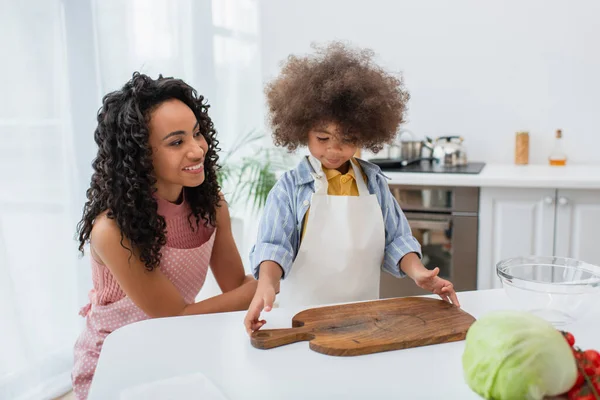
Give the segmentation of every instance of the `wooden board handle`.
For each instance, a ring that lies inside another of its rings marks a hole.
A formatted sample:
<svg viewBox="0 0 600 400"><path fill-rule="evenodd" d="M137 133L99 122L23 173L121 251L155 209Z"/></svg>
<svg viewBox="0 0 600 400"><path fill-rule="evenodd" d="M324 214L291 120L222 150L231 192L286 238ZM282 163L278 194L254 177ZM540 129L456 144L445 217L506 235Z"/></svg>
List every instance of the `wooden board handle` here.
<svg viewBox="0 0 600 400"><path fill-rule="evenodd" d="M310 328L304 327L296 327L296 328L261 330L253 332L251 336L251 343L253 347L260 349L268 349L302 341L308 341L314 339L314 333L310 332Z"/></svg>

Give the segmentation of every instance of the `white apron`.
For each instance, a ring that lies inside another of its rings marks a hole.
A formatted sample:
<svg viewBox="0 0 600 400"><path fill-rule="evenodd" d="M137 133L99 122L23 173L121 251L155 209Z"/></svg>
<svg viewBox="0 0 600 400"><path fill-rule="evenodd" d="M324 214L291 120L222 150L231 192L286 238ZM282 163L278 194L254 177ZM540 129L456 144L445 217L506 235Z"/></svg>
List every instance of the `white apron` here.
<svg viewBox="0 0 600 400"><path fill-rule="evenodd" d="M280 284L280 292L277 296L278 307L300 307L378 299L379 295L380 276L385 247L385 230L381 209L376 196L369 193L359 166L351 162L358 188L359 196L331 196L327 194L328 188L327 178L322 169L321 164L315 157L308 157L313 170L312 174L315 179L315 192L312 196L306 228L297 256L289 274Z"/></svg>

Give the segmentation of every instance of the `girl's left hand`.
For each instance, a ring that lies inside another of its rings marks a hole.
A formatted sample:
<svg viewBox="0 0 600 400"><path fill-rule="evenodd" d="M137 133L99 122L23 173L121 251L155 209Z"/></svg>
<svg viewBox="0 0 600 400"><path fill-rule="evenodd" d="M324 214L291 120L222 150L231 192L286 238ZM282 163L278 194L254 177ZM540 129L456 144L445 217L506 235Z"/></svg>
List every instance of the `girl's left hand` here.
<svg viewBox="0 0 600 400"><path fill-rule="evenodd" d="M417 286L440 296L444 300L450 302L460 308L460 304L457 297L452 283L438 276L440 270L436 267L435 269L431 270L426 269L415 278L415 282Z"/></svg>

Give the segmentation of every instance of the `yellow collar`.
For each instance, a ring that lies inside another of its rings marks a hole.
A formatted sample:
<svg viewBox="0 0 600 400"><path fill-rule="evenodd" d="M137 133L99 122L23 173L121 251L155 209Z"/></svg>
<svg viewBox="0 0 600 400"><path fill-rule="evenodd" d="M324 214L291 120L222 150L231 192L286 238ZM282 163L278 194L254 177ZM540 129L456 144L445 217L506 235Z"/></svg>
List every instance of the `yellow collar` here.
<svg viewBox="0 0 600 400"><path fill-rule="evenodd" d="M335 177L343 174L336 169L329 169L325 167L322 167L323 171L324 172L326 176L328 181ZM345 175L351 176L354 180L355 178L354 170L352 166L352 165L350 165L348 171ZM352 163L352 159L350 162Z"/></svg>

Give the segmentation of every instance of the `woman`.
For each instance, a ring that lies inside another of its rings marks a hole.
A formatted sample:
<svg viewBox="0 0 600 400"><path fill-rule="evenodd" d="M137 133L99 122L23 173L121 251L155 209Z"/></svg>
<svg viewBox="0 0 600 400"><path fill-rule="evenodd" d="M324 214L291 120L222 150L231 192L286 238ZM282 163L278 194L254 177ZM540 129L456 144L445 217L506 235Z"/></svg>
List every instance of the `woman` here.
<svg viewBox="0 0 600 400"><path fill-rule="evenodd" d="M98 151L82 220L78 226L80 250L89 242L92 268L93 288L90 293L90 302L80 313L86 317L86 326L75 346L75 363L72 376L74 391L78 399L86 399L103 342L107 335L121 327L144 319L242 310L247 309L257 286L251 275L245 276L242 262L232 236L228 207L219 189L217 178L217 146L216 133L208 113L208 106L192 87L180 80L160 77L156 80L136 72L121 89L105 96L97 118L98 124L95 135ZM209 264L223 294L195 303L195 299L203 285Z"/></svg>

